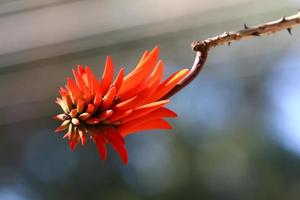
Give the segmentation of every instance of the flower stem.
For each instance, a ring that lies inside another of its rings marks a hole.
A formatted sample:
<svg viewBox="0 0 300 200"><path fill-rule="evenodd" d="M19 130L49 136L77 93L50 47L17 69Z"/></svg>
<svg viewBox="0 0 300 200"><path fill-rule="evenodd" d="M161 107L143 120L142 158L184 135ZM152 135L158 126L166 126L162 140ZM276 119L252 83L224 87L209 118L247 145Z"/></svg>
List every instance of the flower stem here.
<svg viewBox="0 0 300 200"><path fill-rule="evenodd" d="M208 53L211 47L215 47L226 44L230 45L234 41L261 36L267 35L274 34L283 30L287 30L289 34L292 34L291 29L296 26L300 24L300 9L297 14L286 17L282 17L282 18L275 21L270 22L251 27L244 24L244 29L237 31L224 32L223 34L204 40L200 41L193 42L191 46L194 51L196 51L196 57L193 65L190 71L184 79L180 82L169 92L161 99L167 99L175 94L194 80L204 66L208 56Z"/></svg>

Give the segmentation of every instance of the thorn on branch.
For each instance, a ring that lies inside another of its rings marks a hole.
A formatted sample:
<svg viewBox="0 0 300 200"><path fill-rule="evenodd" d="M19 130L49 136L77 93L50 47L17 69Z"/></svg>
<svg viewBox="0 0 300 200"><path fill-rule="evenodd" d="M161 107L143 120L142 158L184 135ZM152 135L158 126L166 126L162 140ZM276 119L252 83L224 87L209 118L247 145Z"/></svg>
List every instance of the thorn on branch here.
<svg viewBox="0 0 300 200"><path fill-rule="evenodd" d="M229 32L224 32L223 35L228 36L229 36Z"/></svg>
<svg viewBox="0 0 300 200"><path fill-rule="evenodd" d="M287 28L288 33L291 35L292 35L292 29L291 28Z"/></svg>
<svg viewBox="0 0 300 200"><path fill-rule="evenodd" d="M245 22L244 25L244 29L249 29L249 28Z"/></svg>
<svg viewBox="0 0 300 200"><path fill-rule="evenodd" d="M283 16L281 20L283 22L287 21L286 20L286 16Z"/></svg>

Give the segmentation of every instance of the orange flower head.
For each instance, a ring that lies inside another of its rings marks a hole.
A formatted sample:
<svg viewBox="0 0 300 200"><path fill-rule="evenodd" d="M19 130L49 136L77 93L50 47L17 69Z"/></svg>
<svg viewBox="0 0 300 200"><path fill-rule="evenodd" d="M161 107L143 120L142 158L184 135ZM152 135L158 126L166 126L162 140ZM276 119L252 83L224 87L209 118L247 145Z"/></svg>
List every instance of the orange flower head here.
<svg viewBox="0 0 300 200"><path fill-rule="evenodd" d="M73 70L74 79L68 78L66 86L59 89L60 97L56 98L56 102L64 112L53 117L63 122L56 130L57 132L67 130L63 138L68 139L70 149L73 151L78 143L85 145L88 138L92 139L96 145L98 151L102 160L105 160L107 156L106 144L110 144L113 148L120 156L124 163L128 163L128 157L124 139L128 135L142 130L161 129L171 129L171 126L162 118L172 117L176 117L176 113L164 107L170 101L163 98L176 84L186 76L188 69L184 69L176 72L166 79L162 81L164 68L162 60L158 60L159 52L158 46L150 52L146 51L133 71L126 76L124 74L124 70L122 67L113 81L114 69L111 58L107 57L105 68L101 80L97 79L90 67L86 67L78 66L77 70Z"/></svg>

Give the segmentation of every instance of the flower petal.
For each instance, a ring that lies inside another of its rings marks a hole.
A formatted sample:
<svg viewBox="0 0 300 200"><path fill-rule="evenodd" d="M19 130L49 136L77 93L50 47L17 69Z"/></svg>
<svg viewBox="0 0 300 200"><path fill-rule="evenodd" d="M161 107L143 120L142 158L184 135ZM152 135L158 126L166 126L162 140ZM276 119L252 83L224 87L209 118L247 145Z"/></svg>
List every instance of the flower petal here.
<svg viewBox="0 0 300 200"><path fill-rule="evenodd" d="M64 96L68 96L68 92L65 88L61 87L59 90L60 95L63 97Z"/></svg>
<svg viewBox="0 0 300 200"><path fill-rule="evenodd" d="M116 95L116 89L115 87L111 87L107 93L103 98L102 108L104 109L108 109L111 105Z"/></svg>
<svg viewBox="0 0 300 200"><path fill-rule="evenodd" d="M85 131L81 128L79 126L78 131L78 133L80 137L81 143L83 145L85 145L87 141L87 137Z"/></svg>
<svg viewBox="0 0 300 200"><path fill-rule="evenodd" d="M84 89L88 87L87 86L82 78L81 74L80 76L79 73L74 69L72 69L73 75L75 78L76 83L78 87L81 91L82 92L84 92Z"/></svg>
<svg viewBox="0 0 300 200"><path fill-rule="evenodd" d="M109 56L107 56L105 68L103 73L101 85L102 85L102 94L105 95L109 89L110 86L113 79L114 71L114 69L111 57Z"/></svg>
<svg viewBox="0 0 300 200"><path fill-rule="evenodd" d="M123 95L128 92L128 91L133 90L147 78L151 73L157 61L159 53L159 48L157 47L152 50L152 51L136 68L135 70L134 70L124 78L123 83L121 87L119 92L119 96L124 100Z"/></svg>
<svg viewBox="0 0 300 200"><path fill-rule="evenodd" d="M124 75L125 71L124 73L124 68L121 68L113 84L112 85L116 88L116 92L117 94L121 86L123 81Z"/></svg>
<svg viewBox="0 0 300 200"><path fill-rule="evenodd" d="M91 125L98 124L101 120L98 118L92 117L88 119L84 122L87 124Z"/></svg>
<svg viewBox="0 0 300 200"><path fill-rule="evenodd" d="M111 116L114 112L113 110L105 110L105 111L98 115L97 118L99 118L100 121L102 121L106 119Z"/></svg>
<svg viewBox="0 0 300 200"><path fill-rule="evenodd" d="M83 100L79 100L77 103L76 109L78 113L80 113L84 110L85 106L85 102Z"/></svg>
<svg viewBox="0 0 300 200"><path fill-rule="evenodd" d="M168 78L162 83L160 85L157 89L155 94L149 99L148 98L148 102L155 101L159 100L161 98L168 93L171 89L175 87L177 83L183 79L185 77L189 70L188 69L184 69L177 72L176 72Z"/></svg>
<svg viewBox="0 0 300 200"><path fill-rule="evenodd" d="M83 120L87 120L90 116L91 118L91 114L89 113L85 113L87 112L83 113L79 115L79 119L85 121Z"/></svg>
<svg viewBox="0 0 300 200"><path fill-rule="evenodd" d="M93 137L98 151L101 159L104 160L108 159L107 158L107 152L105 142L106 144L104 136L101 135L101 133L96 134L98 135L94 135L94 137Z"/></svg>
<svg viewBox="0 0 300 200"><path fill-rule="evenodd" d="M67 129L68 128L71 121L70 120L67 120L63 121L61 125L55 130L55 132L59 132Z"/></svg>
<svg viewBox="0 0 300 200"><path fill-rule="evenodd" d="M138 95L131 98L116 105L116 109L124 110L131 109L135 108L139 106L144 103L147 99L149 97L153 94L159 85L160 80L158 79L154 80L153 81L153 82L149 84L150 85L138 94Z"/></svg>
<svg viewBox="0 0 300 200"><path fill-rule="evenodd" d="M116 134L110 134L110 143L115 151L119 154L123 162L126 164L128 163L128 156L127 151L124 144L124 140L120 139L120 137L117 137L117 134L120 134L118 133Z"/></svg>
<svg viewBox="0 0 300 200"><path fill-rule="evenodd" d="M57 97L55 103L59 105L63 110L66 114L67 113L71 111L70 110L66 102L67 101L65 101L62 99Z"/></svg>
<svg viewBox="0 0 300 200"><path fill-rule="evenodd" d="M65 119L65 114L60 114L53 116L53 119L60 120L60 121L64 121Z"/></svg>
<svg viewBox="0 0 300 200"><path fill-rule="evenodd" d="M120 142L120 143L124 145L125 144L125 140L124 139L119 133L118 131L113 128L111 128L107 130L109 134L109 140L116 140Z"/></svg>
<svg viewBox="0 0 300 200"><path fill-rule="evenodd" d="M92 94L95 94L95 92L98 86L98 81L96 77L90 68L91 67L86 66L86 71L88 83L89 92Z"/></svg>
<svg viewBox="0 0 300 200"><path fill-rule="evenodd" d="M132 110L119 110L119 111L117 110L112 116L107 119L110 123L113 123L129 115L134 111Z"/></svg>
<svg viewBox="0 0 300 200"><path fill-rule="evenodd" d="M163 62L164 61L160 60L159 61L154 69L154 70L150 76L148 82L150 83L156 79L157 79L161 80L163 76L164 66L163 67Z"/></svg>
<svg viewBox="0 0 300 200"><path fill-rule="evenodd" d="M70 140L68 141L70 149L73 151L74 151L77 144L75 141Z"/></svg>
<svg viewBox="0 0 300 200"><path fill-rule="evenodd" d="M78 65L78 72L81 77L84 73L86 73L85 70L82 65Z"/></svg>
<svg viewBox="0 0 300 200"><path fill-rule="evenodd" d="M119 129L121 135L124 137L128 135L132 134L139 131L149 130L156 129L171 129L172 127L169 123L162 119L154 119L156 120L147 121L145 122L132 127L122 128Z"/></svg>
<svg viewBox="0 0 300 200"><path fill-rule="evenodd" d="M125 123L129 122L138 118L141 121L151 120L154 119L168 117L177 117L177 114L174 112L166 108L162 107L159 108L147 114L145 114L142 112L139 113L135 112L134 112L130 115L126 117L125 117L121 120L121 124L125 124ZM146 111L145 113L147 113Z"/></svg>
<svg viewBox="0 0 300 200"><path fill-rule="evenodd" d="M135 70L139 68L141 65L143 61L144 63L144 60L149 56L149 52L147 49L142 56L135 69Z"/></svg>
<svg viewBox="0 0 300 200"><path fill-rule="evenodd" d="M120 125L120 129L122 130L125 129L125 130L129 128L133 127L145 122L146 121L141 121L140 118L145 115L163 106L170 101L168 100L164 100L156 102L155 102L139 107L132 112L136 114L130 114L135 117L131 117L136 119L131 119L127 120L127 123L123 123ZM146 118L145 120L147 120Z"/></svg>
<svg viewBox="0 0 300 200"><path fill-rule="evenodd" d="M94 105L92 104L88 104L86 111L88 113L93 114L94 113L96 109Z"/></svg>
<svg viewBox="0 0 300 200"><path fill-rule="evenodd" d="M95 92L95 96L93 102L93 103L97 109L101 104L102 102L102 88L99 86L98 86Z"/></svg>
<svg viewBox="0 0 300 200"><path fill-rule="evenodd" d="M70 78L67 79L67 84L69 92L70 92L71 98L73 102L74 105L79 99L82 99L82 96L80 91L78 87L74 81L75 80L73 80Z"/></svg>

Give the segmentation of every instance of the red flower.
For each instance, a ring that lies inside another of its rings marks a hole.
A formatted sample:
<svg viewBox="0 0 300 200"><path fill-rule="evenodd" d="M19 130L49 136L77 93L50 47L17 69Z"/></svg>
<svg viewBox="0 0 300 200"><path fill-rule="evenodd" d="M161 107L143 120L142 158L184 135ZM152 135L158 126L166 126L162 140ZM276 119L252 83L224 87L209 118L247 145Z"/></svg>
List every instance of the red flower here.
<svg viewBox="0 0 300 200"><path fill-rule="evenodd" d="M124 70L122 67L113 82L114 70L111 58L107 57L105 68L102 78L99 81L89 67L78 66L78 70L73 70L75 81L68 77L66 86L59 89L60 97L56 98L56 103L63 109L64 113L53 117L63 122L55 131L68 130L64 137L68 139L70 147L73 151L78 143L85 145L88 138L91 138L95 143L100 155L103 160L107 158L106 143L111 144L113 148L120 156L125 164L128 162L127 151L125 145L124 137L138 131L154 129L171 129L171 126L162 118L171 117L176 117L176 113L164 107L170 100L161 100L179 81L183 79L188 72L188 69L180 70L161 82L164 68L161 60L158 61L159 50L156 46L150 53L146 51L136 67L131 73L124 77Z"/></svg>

